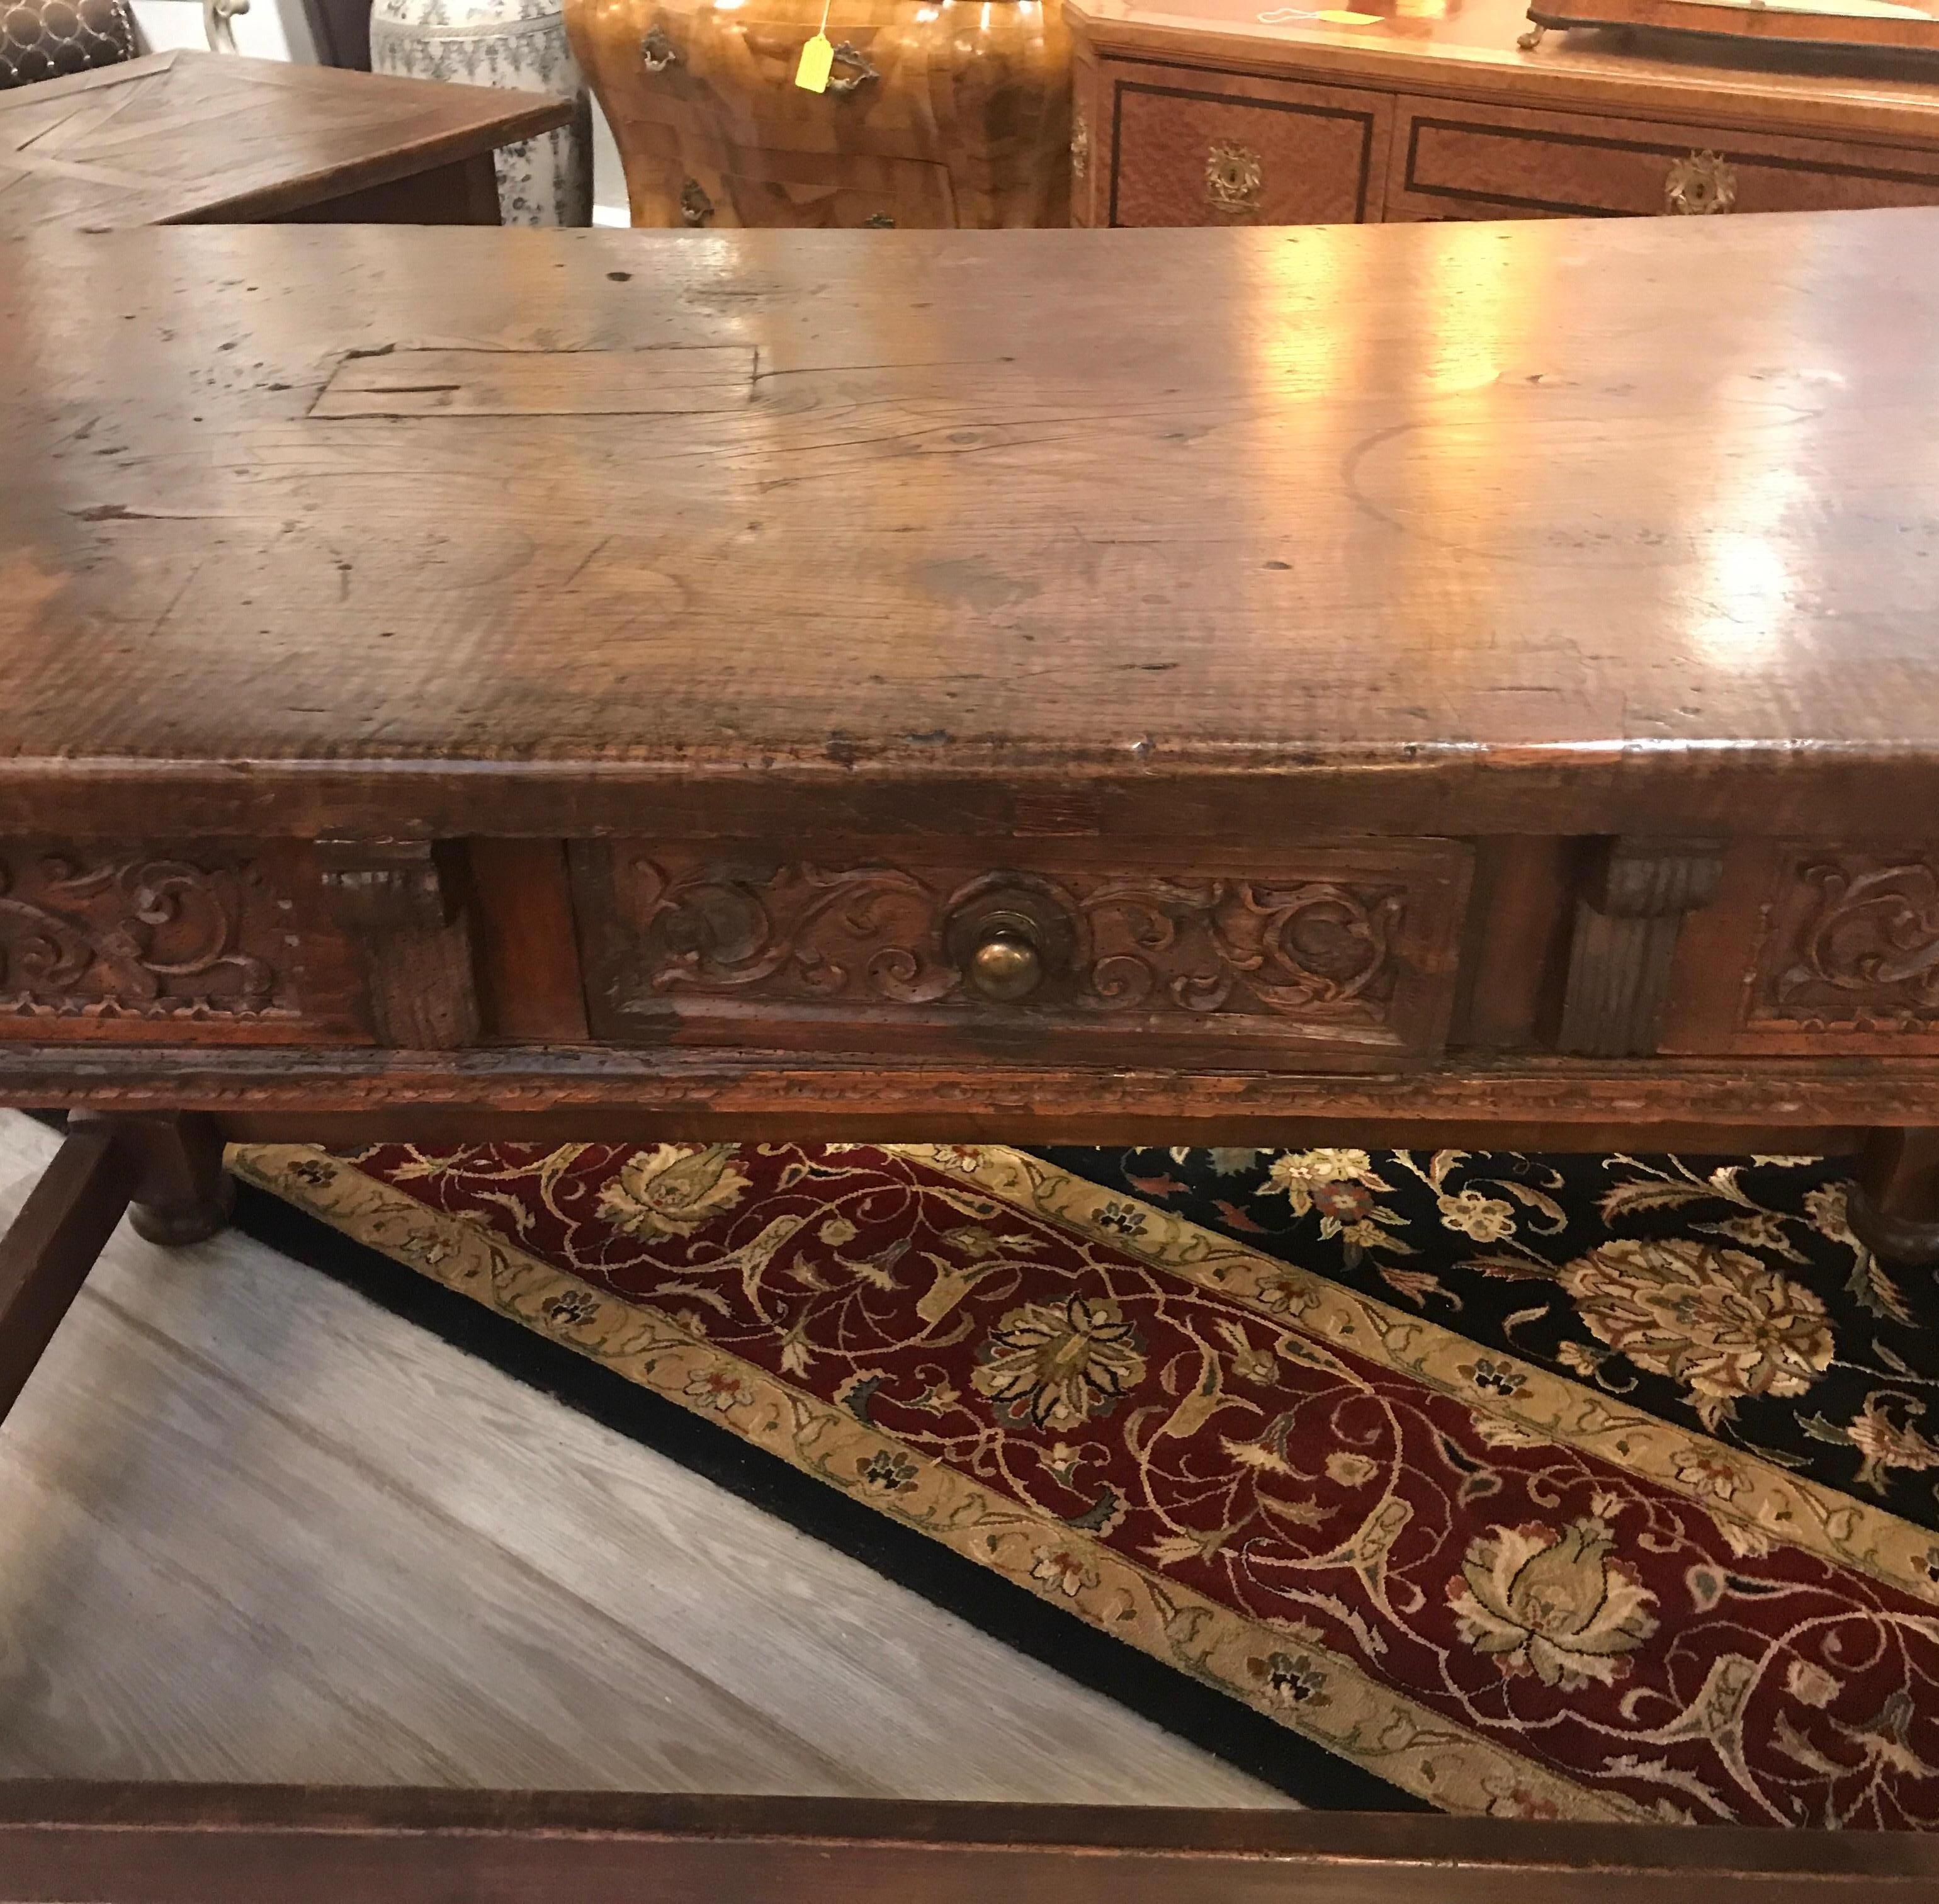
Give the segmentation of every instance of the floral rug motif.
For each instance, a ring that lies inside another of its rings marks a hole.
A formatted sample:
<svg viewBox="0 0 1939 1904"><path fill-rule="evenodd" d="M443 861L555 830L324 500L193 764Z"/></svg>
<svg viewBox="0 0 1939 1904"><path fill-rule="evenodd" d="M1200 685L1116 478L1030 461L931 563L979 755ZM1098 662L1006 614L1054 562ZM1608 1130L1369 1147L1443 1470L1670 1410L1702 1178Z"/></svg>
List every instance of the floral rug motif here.
<svg viewBox="0 0 1939 1904"><path fill-rule="evenodd" d="M671 1400L1397 1787L1448 1810L1508 1815L1885 1828L1939 1826L1939 1546L1925 1409L1939 1308L1924 1279L1888 1277L1849 1235L1837 1168L1810 1159L1578 1159L1356 1150L1025 1153L994 1147L656 1145L235 1150L239 1173L366 1244Z"/></svg>

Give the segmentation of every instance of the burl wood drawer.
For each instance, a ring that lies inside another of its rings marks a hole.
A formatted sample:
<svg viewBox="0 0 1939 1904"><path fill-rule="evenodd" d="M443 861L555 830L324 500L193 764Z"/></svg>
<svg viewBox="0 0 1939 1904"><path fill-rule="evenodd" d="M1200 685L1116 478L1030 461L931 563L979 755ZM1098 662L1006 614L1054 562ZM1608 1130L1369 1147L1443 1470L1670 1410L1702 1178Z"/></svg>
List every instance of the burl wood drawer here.
<svg viewBox="0 0 1939 1904"><path fill-rule="evenodd" d="M957 223L950 172L942 164L866 153L845 153L837 163L824 152L769 151L737 155L737 170L697 180L682 175L677 188L683 221L692 225L854 229L868 228L948 229Z"/></svg>
<svg viewBox="0 0 1939 1904"><path fill-rule="evenodd" d="M1939 204L1939 154L1803 139L1718 133L1715 129L1405 99L1399 102L1403 116L1386 196L1389 220L1794 211Z"/></svg>
<svg viewBox="0 0 1939 1904"><path fill-rule="evenodd" d="M1690 1054L1939 1054L1939 846L1827 847L1808 844L1755 842L1730 850L1715 903L1686 918L1679 943L1661 1049Z"/></svg>
<svg viewBox="0 0 1939 1904"><path fill-rule="evenodd" d="M1444 1039L1470 863L1466 847L1440 841L1306 845L1270 859L1058 853L1034 842L1027 857L997 860L987 849L881 851L834 845L811 855L625 840L575 846L572 864L594 1037L629 1042L806 1046L886 1053L986 1051L1123 1064L1178 1062L1346 1071L1402 1068L1431 1057Z"/></svg>
<svg viewBox="0 0 1939 1904"><path fill-rule="evenodd" d="M370 1042L360 984L345 935L324 916L315 855L304 844L175 843L11 840L0 843L0 1037L12 1040L252 1043Z"/></svg>
<svg viewBox="0 0 1939 1904"><path fill-rule="evenodd" d="M1225 223L1270 224L1362 221L1380 215L1380 178L1396 110L1391 96L1350 89L1111 61L1103 68L1110 112L1108 223L1120 227L1186 226Z"/></svg>

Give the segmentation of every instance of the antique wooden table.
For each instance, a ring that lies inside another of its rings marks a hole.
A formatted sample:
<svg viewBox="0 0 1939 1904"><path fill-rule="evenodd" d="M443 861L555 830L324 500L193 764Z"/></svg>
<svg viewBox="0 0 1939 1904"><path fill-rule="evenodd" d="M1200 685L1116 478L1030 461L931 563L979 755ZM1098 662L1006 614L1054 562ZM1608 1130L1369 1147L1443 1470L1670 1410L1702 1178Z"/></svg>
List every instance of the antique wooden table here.
<svg viewBox="0 0 1939 1904"><path fill-rule="evenodd" d="M205 221L307 221L495 224L498 221L492 156L496 148L551 129L569 117L570 102L543 94L450 84L195 51L172 50L0 93L0 242L36 230Z"/></svg>
<svg viewBox="0 0 1939 1904"><path fill-rule="evenodd" d="M0 1251L0 1403L12 1398L124 1205L151 1236L191 1238L220 1220L221 1139L602 1136L1413 1143L1865 1152L1863 1231L1902 1256L1932 1254L1939 1101L1939 211L1682 223L1131 233L603 234L256 227L39 236L14 249L0 300L0 1102L76 1113L68 1142ZM437 1898L453 1856L488 1896L926 1896L1493 1899L1517 1870L1543 1898L1939 1895L1939 1848L1906 1839L1503 1828L1471 1821L1053 1817L680 1805L81 1792L0 1793L0 1898L69 1899L279 1896ZM991 1847L1112 1842L1094 1861Z"/></svg>

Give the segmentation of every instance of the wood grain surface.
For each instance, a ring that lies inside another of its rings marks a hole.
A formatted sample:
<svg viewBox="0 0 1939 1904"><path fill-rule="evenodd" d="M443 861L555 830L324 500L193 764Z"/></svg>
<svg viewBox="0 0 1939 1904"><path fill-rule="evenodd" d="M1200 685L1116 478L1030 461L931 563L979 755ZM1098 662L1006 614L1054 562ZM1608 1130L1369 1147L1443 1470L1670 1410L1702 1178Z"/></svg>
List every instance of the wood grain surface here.
<svg viewBox="0 0 1939 1904"><path fill-rule="evenodd" d="M598 1793L341 1792L31 1786L0 1790L0 1893L9 1904L251 1904L267 1889L291 1904L333 1904L347 1894L381 1904L431 1904L453 1896L540 1904L620 1904L647 1893L663 1904L710 1904L724 1896L753 1904L890 1903L982 1904L996 1894L1034 1904L1494 1904L1509 1887L1536 1904L1635 1904L1698 1893L1720 1904L1909 1904L1939 1895L1939 1848L1918 1834L1528 1824L1407 1815L1195 1812L1155 1808L925 1805L817 1799L659 1799Z"/></svg>
<svg viewBox="0 0 1939 1904"><path fill-rule="evenodd" d="M361 196L347 216L396 216L375 200L376 190L436 172L444 178L448 203L415 206L415 215L475 223L464 198L461 163L564 123L570 104L543 94L469 87L187 50L171 50L0 94L0 239L44 230L284 218L355 193Z"/></svg>
<svg viewBox="0 0 1939 1904"><path fill-rule="evenodd" d="M1050 797L1064 833L1290 839L1317 824L1432 832L1743 830L1858 838L1939 799L1939 663L1929 636L1939 538L1928 505L1939 215L1914 211L1618 224L1127 233L647 234L266 227L39 237L16 251L0 294L0 824L101 829L165 807L180 830L318 831L571 834L762 831L783 796L802 830L1017 832ZM312 411L352 352L691 350L752 352L753 383L707 410L617 414L321 417Z"/></svg>
<svg viewBox="0 0 1939 1904"><path fill-rule="evenodd" d="M374 1142L469 1128L474 1139L530 1138L796 1138L1152 1144L1175 1141L1183 1129L1200 1143L1310 1143L1351 1125L1363 1143L1398 1142L1402 1126L1429 1126L1403 1141L1417 1144L1458 1141L1432 1128L1477 1129L1506 1120L1496 1147L1625 1148L1609 1132L1658 1126L1652 1148L1702 1147L1671 1132L1712 1129L1715 1149L1810 1149L1806 1132L1843 1136L1867 1125L1939 1126L1939 1064L1932 1061L1679 1059L1476 1059L1423 1074L1380 1077L1195 1072L1124 1065L1048 1066L990 1057L919 1059L772 1050L503 1049L455 1052L42 1048L0 1049L0 1102L32 1107L83 1105L110 1110L199 1109L218 1113L232 1135L343 1142L359 1117ZM1727 1133L1790 1129L1783 1144L1738 1143Z"/></svg>

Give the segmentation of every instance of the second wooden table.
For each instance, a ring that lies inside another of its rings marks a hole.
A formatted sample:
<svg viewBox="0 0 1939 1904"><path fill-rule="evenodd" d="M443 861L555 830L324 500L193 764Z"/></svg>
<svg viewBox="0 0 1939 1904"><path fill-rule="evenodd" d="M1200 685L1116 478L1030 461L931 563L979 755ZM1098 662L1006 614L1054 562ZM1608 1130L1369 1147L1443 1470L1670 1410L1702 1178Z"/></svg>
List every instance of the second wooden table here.
<svg viewBox="0 0 1939 1904"><path fill-rule="evenodd" d="M431 82L191 51L172 51L0 93L0 240L32 231L186 222L287 221L478 224L498 222L492 155L498 147L552 129L570 116L570 102L546 95Z"/></svg>

